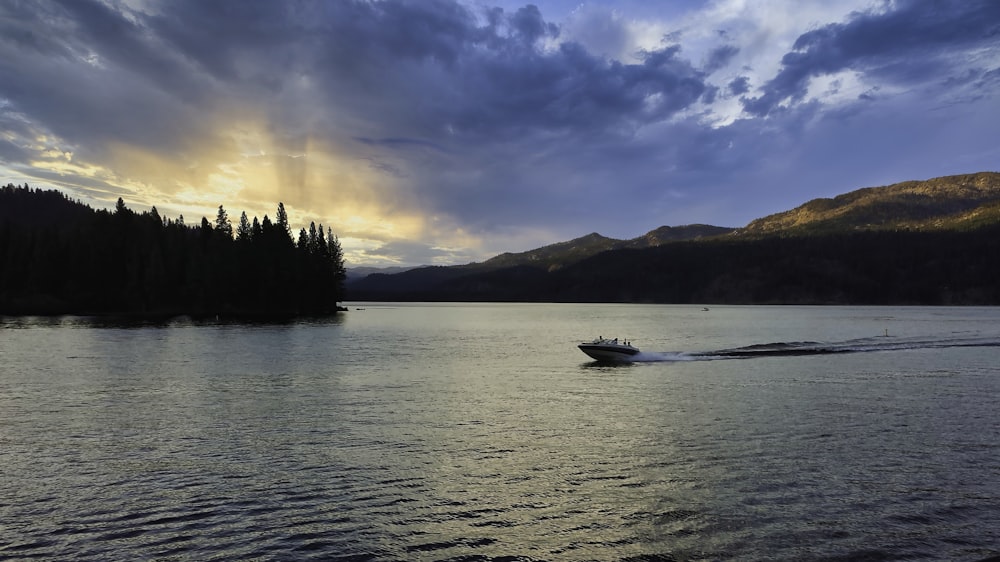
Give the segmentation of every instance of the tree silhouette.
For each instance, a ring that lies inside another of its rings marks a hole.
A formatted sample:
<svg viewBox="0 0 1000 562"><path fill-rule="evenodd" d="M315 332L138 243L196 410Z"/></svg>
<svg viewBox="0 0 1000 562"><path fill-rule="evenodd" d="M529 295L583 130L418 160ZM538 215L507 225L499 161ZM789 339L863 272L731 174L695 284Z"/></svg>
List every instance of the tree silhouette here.
<svg viewBox="0 0 1000 562"><path fill-rule="evenodd" d="M237 241L247 243L251 241L253 236L253 232L245 211L241 213L240 221L238 226L236 235Z"/></svg>
<svg viewBox="0 0 1000 562"><path fill-rule="evenodd" d="M233 236L232 226L227 213L222 205L220 204L215 222L215 228L216 232L231 239Z"/></svg>
<svg viewBox="0 0 1000 562"><path fill-rule="evenodd" d="M291 228L289 224L288 217L284 206L282 202L279 201L276 216L276 224L285 234L291 240Z"/></svg>
<svg viewBox="0 0 1000 562"><path fill-rule="evenodd" d="M0 188L0 314L113 313L117 314L268 315L328 314L337 311L336 301L343 297L343 283L332 279L334 298L304 294L304 288L320 291L316 281L300 268L299 252L283 229L271 224L270 219L248 221L242 212L237 239L233 238L224 207L220 206L215 226L203 216L198 227L187 227L182 216L175 221L164 220L155 209L136 214L119 198L113 211L95 210L55 192L8 185Z"/></svg>

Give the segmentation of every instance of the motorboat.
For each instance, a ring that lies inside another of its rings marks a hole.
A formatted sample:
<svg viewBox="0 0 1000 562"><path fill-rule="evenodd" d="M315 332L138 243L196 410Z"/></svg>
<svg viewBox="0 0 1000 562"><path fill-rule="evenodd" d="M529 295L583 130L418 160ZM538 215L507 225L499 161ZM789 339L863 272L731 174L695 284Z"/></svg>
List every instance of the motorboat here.
<svg viewBox="0 0 1000 562"><path fill-rule="evenodd" d="M600 337L590 342L585 342L578 345L579 349L584 353L599 362L631 362L636 355L640 353L640 350L627 341L617 339L607 339Z"/></svg>

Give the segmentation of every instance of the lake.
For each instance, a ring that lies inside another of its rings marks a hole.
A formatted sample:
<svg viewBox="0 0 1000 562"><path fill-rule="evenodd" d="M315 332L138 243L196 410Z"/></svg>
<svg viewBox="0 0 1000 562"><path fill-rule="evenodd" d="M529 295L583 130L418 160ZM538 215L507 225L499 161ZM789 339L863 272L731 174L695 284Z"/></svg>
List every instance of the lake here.
<svg viewBox="0 0 1000 562"><path fill-rule="evenodd" d="M0 318L0 559L107 560L629 560L984 560L1000 553L1000 308L760 307L539 304L418 304L350 303L349 311L332 320L275 324L175 321L148 324L79 317ZM599 336L627 338L643 351L628 365L597 365L575 347Z"/></svg>

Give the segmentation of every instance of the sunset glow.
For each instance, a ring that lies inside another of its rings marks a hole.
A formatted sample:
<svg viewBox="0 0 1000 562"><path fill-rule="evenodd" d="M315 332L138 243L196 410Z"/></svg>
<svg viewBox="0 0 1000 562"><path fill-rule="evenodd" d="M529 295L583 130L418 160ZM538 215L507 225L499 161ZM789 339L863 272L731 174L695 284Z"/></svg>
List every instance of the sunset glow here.
<svg viewBox="0 0 1000 562"><path fill-rule="evenodd" d="M466 263L596 232L619 238L635 237L660 226L700 223L734 227L819 197L906 180L995 169L1000 147L992 125L1000 116L995 92L1000 91L1000 4L986 0L966 2L746 2L735 0L654 4L622 0L523 3L454 1L404 3L362 0L246 3L77 0L66 4L42 0L0 6L0 180L56 188L95 207L111 207L119 197L138 211L156 206L162 216L195 223L224 205L232 218L272 216L283 201L295 231L313 222L329 225L342 242L348 266Z"/></svg>

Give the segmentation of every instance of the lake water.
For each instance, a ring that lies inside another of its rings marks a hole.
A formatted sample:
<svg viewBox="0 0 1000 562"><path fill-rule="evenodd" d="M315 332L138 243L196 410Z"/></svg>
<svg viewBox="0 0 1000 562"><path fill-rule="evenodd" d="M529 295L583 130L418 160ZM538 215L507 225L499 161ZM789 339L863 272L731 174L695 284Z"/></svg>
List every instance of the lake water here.
<svg viewBox="0 0 1000 562"><path fill-rule="evenodd" d="M721 307L540 304L367 304L354 304L336 320L269 325L177 322L138 326L83 318L0 318L0 559L105 560L630 560L982 560L1000 554L1000 308ZM598 336L627 338L643 350L638 362L624 366L595 365L575 345Z"/></svg>

